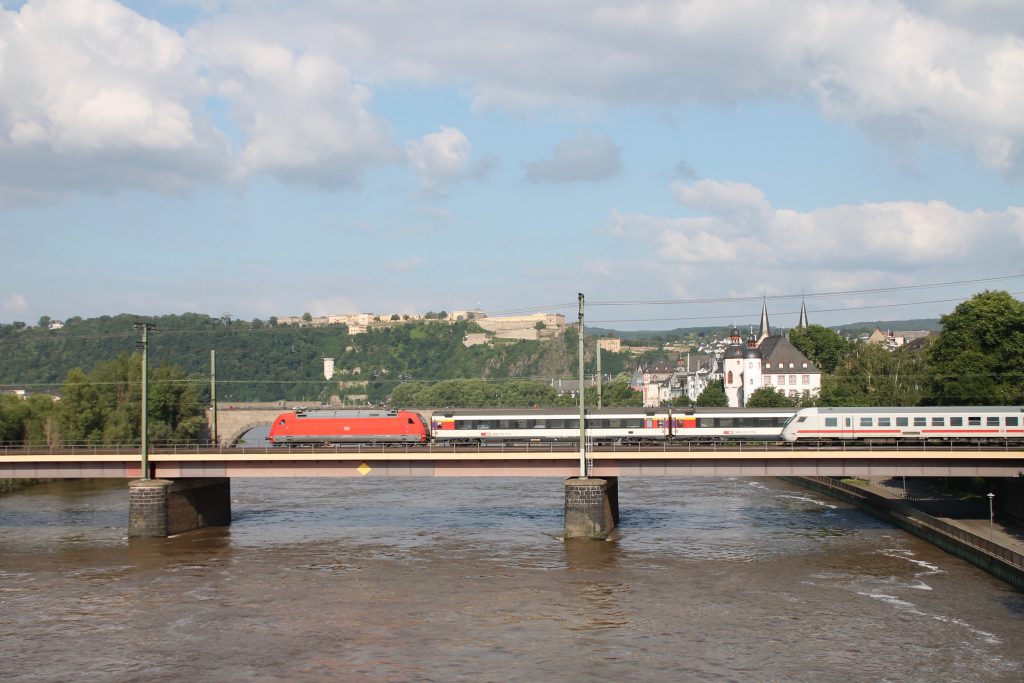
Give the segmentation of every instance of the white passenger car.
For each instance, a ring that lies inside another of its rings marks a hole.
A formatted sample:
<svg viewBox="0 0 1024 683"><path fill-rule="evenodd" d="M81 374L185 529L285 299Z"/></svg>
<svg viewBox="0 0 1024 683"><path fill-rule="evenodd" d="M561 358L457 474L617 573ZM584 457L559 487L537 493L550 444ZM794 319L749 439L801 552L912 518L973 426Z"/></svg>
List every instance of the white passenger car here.
<svg viewBox="0 0 1024 683"><path fill-rule="evenodd" d="M807 408L799 410L782 431L782 439L790 442L808 440L895 440L899 439L920 440L993 440L1024 439L1024 407L979 407L966 407L833 408Z"/></svg>

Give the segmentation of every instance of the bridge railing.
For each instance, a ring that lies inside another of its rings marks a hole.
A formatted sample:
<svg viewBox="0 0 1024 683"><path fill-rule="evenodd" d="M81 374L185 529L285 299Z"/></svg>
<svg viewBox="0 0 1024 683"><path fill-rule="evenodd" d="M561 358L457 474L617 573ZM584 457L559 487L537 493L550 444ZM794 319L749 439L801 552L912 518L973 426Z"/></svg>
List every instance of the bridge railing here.
<svg viewBox="0 0 1024 683"><path fill-rule="evenodd" d="M649 444L606 444L590 446L588 450L595 453L689 452L705 454L711 452L784 454L789 453L843 453L860 454L878 451L904 453L971 453L1018 452L1022 447L1008 442L989 444L940 443L880 444L843 442L837 443L816 443L771 441L684 441L680 440ZM551 453L578 451L576 442L535 442L466 444L358 444L261 446L227 445L215 442L180 443L155 442L150 444L150 454L228 454L251 453L267 454L278 453L330 454L417 453L475 453L495 455L506 452ZM0 443L0 455L131 455L141 453L140 444L91 444L31 445L16 443Z"/></svg>

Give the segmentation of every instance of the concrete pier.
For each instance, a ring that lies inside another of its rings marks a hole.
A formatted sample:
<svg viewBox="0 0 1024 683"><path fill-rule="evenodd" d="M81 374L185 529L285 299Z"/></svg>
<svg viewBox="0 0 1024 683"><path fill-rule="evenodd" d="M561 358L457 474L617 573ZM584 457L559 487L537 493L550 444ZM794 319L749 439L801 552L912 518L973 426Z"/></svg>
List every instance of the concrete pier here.
<svg viewBox="0 0 1024 683"><path fill-rule="evenodd" d="M564 538L582 538L605 539L619 522L618 493L618 477L592 478L574 478L565 480Z"/></svg>
<svg viewBox="0 0 1024 683"><path fill-rule="evenodd" d="M192 478L171 480L163 479L137 480L130 482L129 537L162 537L210 526L221 526L230 524L230 478Z"/></svg>

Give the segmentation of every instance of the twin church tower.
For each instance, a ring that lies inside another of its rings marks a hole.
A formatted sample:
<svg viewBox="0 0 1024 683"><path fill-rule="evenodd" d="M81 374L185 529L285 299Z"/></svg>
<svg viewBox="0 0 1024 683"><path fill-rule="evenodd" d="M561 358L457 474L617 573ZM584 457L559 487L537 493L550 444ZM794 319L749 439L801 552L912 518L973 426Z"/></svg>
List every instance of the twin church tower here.
<svg viewBox="0 0 1024 683"><path fill-rule="evenodd" d="M751 394L760 387L770 387L792 398L818 395L821 387L821 371L812 363L781 334L772 334L769 322L766 299L763 303L759 332L756 338L752 333L744 345L739 330L735 327L731 330L729 346L724 356L722 369L725 391L730 407L743 407ZM802 302L798 328L805 329L808 325L806 305Z"/></svg>

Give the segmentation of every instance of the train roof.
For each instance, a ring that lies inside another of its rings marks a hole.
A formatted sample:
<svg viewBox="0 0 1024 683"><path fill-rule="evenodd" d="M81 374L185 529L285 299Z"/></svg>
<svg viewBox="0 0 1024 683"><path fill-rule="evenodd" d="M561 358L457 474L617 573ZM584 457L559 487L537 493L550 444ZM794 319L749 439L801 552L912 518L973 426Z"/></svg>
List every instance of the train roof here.
<svg viewBox="0 0 1024 683"><path fill-rule="evenodd" d="M777 415L781 414L792 415L796 413L796 408L715 408L711 407L681 408L608 407L604 408L593 408L587 407L585 411L587 415L666 415L671 411L674 416L689 415ZM579 416L579 407L569 407L567 408L512 408L498 409L492 408L470 409L445 409L433 411L433 417L495 416L524 415L532 416L563 415L568 417Z"/></svg>
<svg viewBox="0 0 1024 683"><path fill-rule="evenodd" d="M346 418L350 419L365 418L373 418L394 417L398 416L400 412L411 412L405 411L376 409L348 410L317 410L299 410L295 411L296 417L300 418L327 419L333 419Z"/></svg>
<svg viewBox="0 0 1024 683"><path fill-rule="evenodd" d="M1024 407L1016 406L939 406L909 407L818 407L801 409L799 413L840 414L870 414L883 413L894 414L898 413L919 414L979 413L980 414L998 412L1024 412Z"/></svg>

